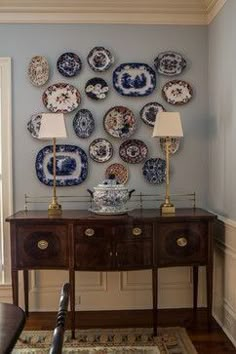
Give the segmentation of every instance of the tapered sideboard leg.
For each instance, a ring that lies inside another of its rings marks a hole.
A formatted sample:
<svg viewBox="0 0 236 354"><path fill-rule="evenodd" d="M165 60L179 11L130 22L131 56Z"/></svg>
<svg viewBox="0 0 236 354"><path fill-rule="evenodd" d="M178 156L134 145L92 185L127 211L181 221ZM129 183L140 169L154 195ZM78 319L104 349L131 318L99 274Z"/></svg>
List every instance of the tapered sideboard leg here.
<svg viewBox="0 0 236 354"><path fill-rule="evenodd" d="M158 271L155 267L153 270L152 268L152 283L153 301L153 335L156 336L157 336L157 313L158 295Z"/></svg>

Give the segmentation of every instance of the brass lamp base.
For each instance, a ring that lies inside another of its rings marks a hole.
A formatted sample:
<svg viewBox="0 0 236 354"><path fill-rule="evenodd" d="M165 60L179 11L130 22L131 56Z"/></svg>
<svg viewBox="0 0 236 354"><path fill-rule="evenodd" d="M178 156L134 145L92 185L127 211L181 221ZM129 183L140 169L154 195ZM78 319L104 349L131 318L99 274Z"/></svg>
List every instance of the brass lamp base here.
<svg viewBox="0 0 236 354"><path fill-rule="evenodd" d="M173 204L169 203L163 203L163 205L162 203L160 207L161 211L161 214L174 214L175 212L175 206Z"/></svg>
<svg viewBox="0 0 236 354"><path fill-rule="evenodd" d="M51 216L57 216L61 215L62 211L61 205L56 202L58 201L53 200L51 204L48 207L48 214Z"/></svg>

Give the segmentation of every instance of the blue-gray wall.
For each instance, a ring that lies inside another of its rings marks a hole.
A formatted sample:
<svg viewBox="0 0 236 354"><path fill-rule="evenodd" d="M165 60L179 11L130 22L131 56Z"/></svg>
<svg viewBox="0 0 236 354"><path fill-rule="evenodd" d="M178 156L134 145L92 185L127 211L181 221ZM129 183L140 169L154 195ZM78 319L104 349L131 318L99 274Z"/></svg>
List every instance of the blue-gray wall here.
<svg viewBox="0 0 236 354"><path fill-rule="evenodd" d="M82 102L80 108L89 108L96 118L96 129L93 135L87 140L77 138L72 127L72 122L75 112L67 116L66 120L69 136L63 143L71 143L83 147L87 152L89 143L96 137L107 137L114 145L115 151L113 159L104 164L98 164L89 159L89 174L87 179L83 184L57 191L59 194L78 195L85 195L86 188L96 186L104 177L104 172L109 163L120 162L118 150L120 142L111 138L104 132L102 122L104 113L111 107L115 105L124 105L132 109L138 120L138 129L132 137L143 139L149 147L149 157L163 156L156 139L151 139L152 129L144 124L139 117L139 112L145 103L157 101L163 104L169 111L181 111L184 133L184 137L180 151L171 159L171 192L197 192L199 206L206 206L208 173L208 135L207 131L208 101L207 59L208 53L207 44L207 28L203 26L164 26L94 25L0 25L1 56L11 56L13 61L13 138L14 194L15 210L22 209L24 204L24 192L33 195L46 195L51 193L51 189L39 182L36 176L34 167L36 154L46 143L33 139L27 130L26 125L31 115L35 113L45 111L41 98L43 92L48 85L58 82L68 82L78 87L82 95ZM108 47L115 54L115 65L107 72L98 76L103 77L112 86L112 70L122 62L144 62L152 66L154 58L161 52L169 49L178 51L186 57L188 62L188 69L179 77L187 80L194 88L194 99L186 105L178 107L172 106L163 101L161 94L161 88L168 78L163 76L158 78L157 88L153 94L144 98L126 98L121 96L112 89L108 98L102 102L94 102L85 96L84 87L87 79L97 76L87 65L86 57L90 49L96 45ZM27 76L27 69L30 59L35 55L42 55L47 57L51 67L50 81L44 87L38 88L31 85ZM65 51L72 51L78 54L83 62L83 69L80 75L73 79L66 79L57 72L56 65L57 58ZM154 186L147 183L142 176L142 164L137 165L129 165L129 177L128 185L139 192L158 193L164 192L164 185ZM229 58L223 55L218 67L223 70L224 65ZM222 113L224 119L229 108L226 104ZM221 91L222 81L216 89Z"/></svg>

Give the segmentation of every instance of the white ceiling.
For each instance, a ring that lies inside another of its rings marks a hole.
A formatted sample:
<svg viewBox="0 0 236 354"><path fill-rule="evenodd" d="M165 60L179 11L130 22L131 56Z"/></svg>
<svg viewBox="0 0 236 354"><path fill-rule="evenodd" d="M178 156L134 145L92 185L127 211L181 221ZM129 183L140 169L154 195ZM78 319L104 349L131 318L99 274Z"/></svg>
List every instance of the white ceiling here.
<svg viewBox="0 0 236 354"><path fill-rule="evenodd" d="M211 20L221 8L227 0L0 0L0 22L32 22L72 23L120 23L155 24L161 23L164 24L208 24Z"/></svg>

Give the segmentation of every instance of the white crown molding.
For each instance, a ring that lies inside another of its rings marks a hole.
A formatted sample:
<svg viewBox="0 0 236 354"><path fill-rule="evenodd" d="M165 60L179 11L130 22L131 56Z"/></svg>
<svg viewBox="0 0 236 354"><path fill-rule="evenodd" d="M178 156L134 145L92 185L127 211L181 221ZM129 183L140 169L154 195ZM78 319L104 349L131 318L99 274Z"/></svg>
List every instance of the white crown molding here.
<svg viewBox="0 0 236 354"><path fill-rule="evenodd" d="M210 10L207 15L207 24L209 25L220 11L227 1L228 0L216 0L214 3L213 7L211 8L210 9Z"/></svg>

